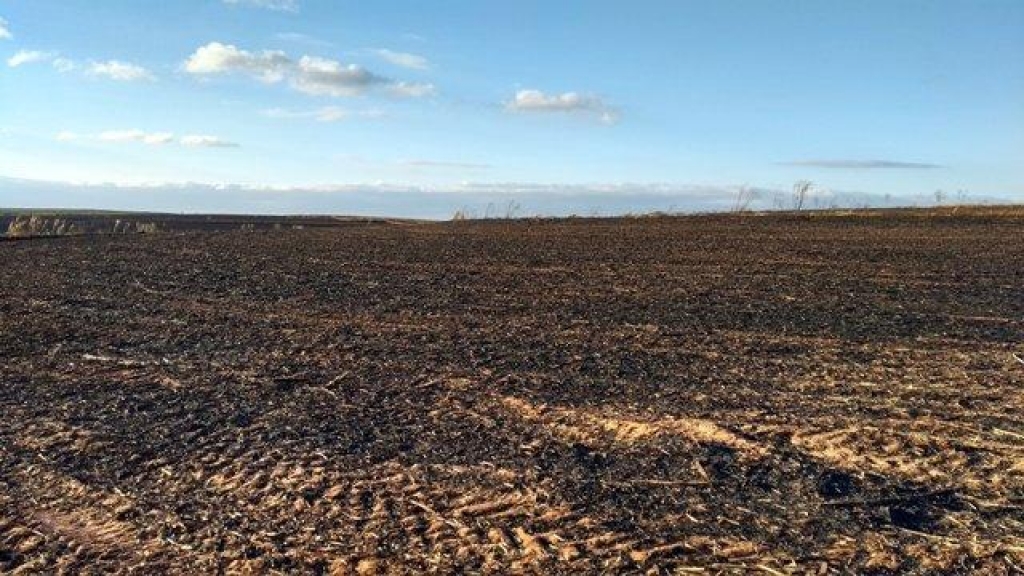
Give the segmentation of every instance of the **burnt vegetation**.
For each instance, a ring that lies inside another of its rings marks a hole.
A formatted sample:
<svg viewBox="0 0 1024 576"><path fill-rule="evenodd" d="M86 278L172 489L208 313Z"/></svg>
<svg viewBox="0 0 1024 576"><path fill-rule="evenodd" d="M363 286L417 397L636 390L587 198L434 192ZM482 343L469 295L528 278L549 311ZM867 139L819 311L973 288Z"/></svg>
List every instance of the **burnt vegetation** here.
<svg viewBox="0 0 1024 576"><path fill-rule="evenodd" d="M687 573L1016 573L1024 567L1024 216L1019 208L733 215L678 218L422 223L367 221L343 226L40 238L0 244L0 572L227 573Z"/></svg>

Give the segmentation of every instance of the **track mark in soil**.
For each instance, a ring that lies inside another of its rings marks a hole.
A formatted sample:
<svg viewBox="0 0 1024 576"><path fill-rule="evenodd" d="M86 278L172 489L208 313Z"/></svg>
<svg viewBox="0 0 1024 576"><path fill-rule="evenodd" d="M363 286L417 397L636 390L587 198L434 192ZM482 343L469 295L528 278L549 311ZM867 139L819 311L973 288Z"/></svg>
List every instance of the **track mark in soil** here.
<svg viewBox="0 0 1024 576"><path fill-rule="evenodd" d="M543 405L536 405L520 398L507 396L500 399L508 414L543 426L557 437L569 442L595 444L606 438L612 443L626 446L641 443L651 443L669 435L681 437L694 444L714 444L728 447L736 451L742 459L758 460L767 453L765 447L744 438L710 421L696 418L675 418L671 417L647 421L629 418L603 416L599 413L584 410L561 408L549 408Z"/></svg>
<svg viewBox="0 0 1024 576"><path fill-rule="evenodd" d="M1024 475L1017 468L1024 459L1024 447L993 441L970 441L959 437L955 430L943 430L938 427L917 431L914 423L893 421L884 427L869 425L856 425L821 431L799 431L791 437L792 444L812 458L846 470L867 472L935 485L952 484L963 485L974 490L993 490Z"/></svg>
<svg viewBox="0 0 1024 576"><path fill-rule="evenodd" d="M102 560L120 562L130 558L132 564L140 567L166 559L172 553L181 554L183 550L173 550L151 530L144 530L136 524L140 519L137 503L125 496L92 487L63 474L40 467L28 474L17 474L12 478L19 483L22 492L19 505L10 507L10 512L17 510L22 522L7 529L0 527L0 540L19 554L24 554L41 549L65 549L75 551L63 559L65 566L69 568L80 561L90 565ZM159 514L149 518L159 518Z"/></svg>

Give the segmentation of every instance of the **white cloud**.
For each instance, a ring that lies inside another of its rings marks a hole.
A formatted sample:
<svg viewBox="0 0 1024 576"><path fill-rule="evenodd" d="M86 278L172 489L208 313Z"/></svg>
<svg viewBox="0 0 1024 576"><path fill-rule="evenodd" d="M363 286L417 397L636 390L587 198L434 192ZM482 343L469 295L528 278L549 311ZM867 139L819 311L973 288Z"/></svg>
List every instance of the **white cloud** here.
<svg viewBox="0 0 1024 576"><path fill-rule="evenodd" d="M87 70L87 74L94 76L102 76L119 81L138 81L143 80L152 81L156 80L155 76L145 68L134 64L115 60L110 60L105 62L91 62ZM55 67L58 62L54 61Z"/></svg>
<svg viewBox="0 0 1024 576"><path fill-rule="evenodd" d="M197 49L184 63L183 67L186 72L198 76L238 73L246 74L267 83L278 83L286 80L292 89L310 95L339 97L358 96L377 86L385 87L395 95L417 97L433 94L433 85L399 82L378 75L357 64L345 64L335 60L305 55L295 61L281 51L266 50L259 52L252 52L217 42L212 42Z"/></svg>
<svg viewBox="0 0 1024 576"><path fill-rule="evenodd" d="M237 143L225 140L215 136L203 135L186 135L181 137L180 141L183 146L194 147L234 148L240 146Z"/></svg>
<svg viewBox="0 0 1024 576"><path fill-rule="evenodd" d="M509 103L509 107L515 110L570 111L584 109L588 109L593 106L588 99L575 92L570 92L554 95L548 95L539 90L521 90L516 93L513 101Z"/></svg>
<svg viewBox="0 0 1024 576"><path fill-rule="evenodd" d="M27 64L50 60L54 57L54 53L34 50L20 50L6 60L9 67L16 67Z"/></svg>
<svg viewBox="0 0 1024 576"><path fill-rule="evenodd" d="M98 136L99 140L110 142L138 142L150 145L161 145L169 143L174 140L174 134L167 132L159 132L149 133L139 130L115 130L102 132Z"/></svg>
<svg viewBox="0 0 1024 576"><path fill-rule="evenodd" d="M239 147L237 143L228 141L215 136L203 135L186 135L176 138L172 132L148 132L136 129L127 130L111 130L92 135L83 135L70 131L61 131L54 137L59 142L69 142L81 140L90 140L115 143L139 143L154 146L166 145L176 142L182 146L191 147Z"/></svg>
<svg viewBox="0 0 1024 576"><path fill-rule="evenodd" d="M334 45L331 42L317 38L307 34L292 32L283 32L275 35L279 40L312 46L323 47L329 47Z"/></svg>
<svg viewBox="0 0 1024 576"><path fill-rule="evenodd" d="M862 170L879 169L896 169L927 170L944 168L939 164L893 160L861 160L839 159L815 159L811 160L801 160L783 163L783 165L819 168Z"/></svg>
<svg viewBox="0 0 1024 576"><path fill-rule="evenodd" d="M7 21L0 17L0 39L11 39L14 37L9 30Z"/></svg>
<svg viewBox="0 0 1024 576"><path fill-rule="evenodd" d="M410 97L418 97L431 96L437 92L433 84L425 83L412 83L403 81L394 83L388 89L397 96Z"/></svg>
<svg viewBox="0 0 1024 576"><path fill-rule="evenodd" d="M386 49L377 49L373 52L384 60L394 65L410 69L419 70L427 70L431 67L427 58L416 54L399 52Z"/></svg>
<svg viewBox="0 0 1024 576"><path fill-rule="evenodd" d="M61 73L69 73L81 68L86 75L97 77L105 77L113 80L122 81L156 80L155 76L148 70L138 65L117 60L110 60L103 62L91 62L85 66L81 66L73 60L59 56L57 52L30 50L21 50L6 60L9 67L17 67L22 65L43 62L49 62L55 70Z"/></svg>
<svg viewBox="0 0 1024 576"><path fill-rule="evenodd" d="M345 96L355 96L361 94L374 84L385 83L386 79L376 75L362 67L354 64L345 65L336 61L317 57L303 56L298 62L292 81L293 88L304 93L314 95Z"/></svg>
<svg viewBox="0 0 1024 576"><path fill-rule="evenodd" d="M163 132L161 133L157 133L147 134L142 141L147 144L160 144L160 145L172 142L174 138L172 133Z"/></svg>
<svg viewBox="0 0 1024 576"><path fill-rule="evenodd" d="M559 94L547 94L542 91L534 89L525 89L517 91L513 99L506 103L506 108L511 111L518 112L550 112L573 113L587 113L595 115L600 121L610 124L616 122L619 116L618 112L606 104L599 97L572 92L567 92Z"/></svg>
<svg viewBox="0 0 1024 576"><path fill-rule="evenodd" d="M256 7L274 11L297 12L299 7L297 0L223 0L224 4L237 5L243 5Z"/></svg>
<svg viewBox="0 0 1024 576"><path fill-rule="evenodd" d="M284 52L267 50L257 53L242 50L233 45L227 45L217 42L212 42L197 49L185 62L184 69L189 73L195 75L209 75L239 72L248 74L265 82L272 83L281 81L292 64Z"/></svg>
<svg viewBox="0 0 1024 576"><path fill-rule="evenodd" d="M75 70L77 66L75 62L69 59L61 57L53 58L52 64L54 68L59 72L63 73L67 73Z"/></svg>
<svg viewBox="0 0 1024 576"><path fill-rule="evenodd" d="M461 162L424 159L413 159L399 162L400 165L415 168L442 169L482 170L492 168L492 164L481 163Z"/></svg>
<svg viewBox="0 0 1024 576"><path fill-rule="evenodd" d="M355 118L379 118L384 116L384 112L376 109L354 111L334 106L327 106L316 109L310 110L293 110L278 108L265 109L261 113L264 117L279 119L313 119L320 122L329 123Z"/></svg>

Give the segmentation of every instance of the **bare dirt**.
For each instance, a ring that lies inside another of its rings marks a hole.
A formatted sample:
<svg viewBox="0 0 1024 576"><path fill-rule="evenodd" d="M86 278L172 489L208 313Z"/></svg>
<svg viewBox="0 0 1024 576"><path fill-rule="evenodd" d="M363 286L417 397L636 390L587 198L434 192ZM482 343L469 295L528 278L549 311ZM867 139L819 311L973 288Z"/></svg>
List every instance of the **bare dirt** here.
<svg viewBox="0 0 1024 576"><path fill-rule="evenodd" d="M0 572L23 573L622 573L1022 573L1024 557L1024 209L964 211L420 224L369 223L349 227L33 239L0 244Z"/></svg>

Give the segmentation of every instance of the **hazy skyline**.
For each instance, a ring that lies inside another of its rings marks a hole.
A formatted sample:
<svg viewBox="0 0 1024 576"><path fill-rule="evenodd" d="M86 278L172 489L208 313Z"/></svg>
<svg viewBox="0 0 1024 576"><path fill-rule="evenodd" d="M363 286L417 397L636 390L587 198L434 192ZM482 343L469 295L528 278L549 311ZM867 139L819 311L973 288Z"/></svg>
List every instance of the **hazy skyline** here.
<svg viewBox="0 0 1024 576"><path fill-rule="evenodd" d="M0 0L0 206L64 205L77 207L233 211L357 211L368 204L406 215L437 215L457 204L478 205L522 197L553 213L588 206L607 213L651 208L710 209L726 207L740 185L765 191L761 203L799 179L812 179L831 199L871 197L915 203L936 191L968 190L972 198L1024 201L1024 3L1013 1L791 2L401 2L347 3L312 0L192 0L159 4L127 1ZM359 194L386 198L387 202L352 201ZM558 203L566 194L586 201Z"/></svg>

